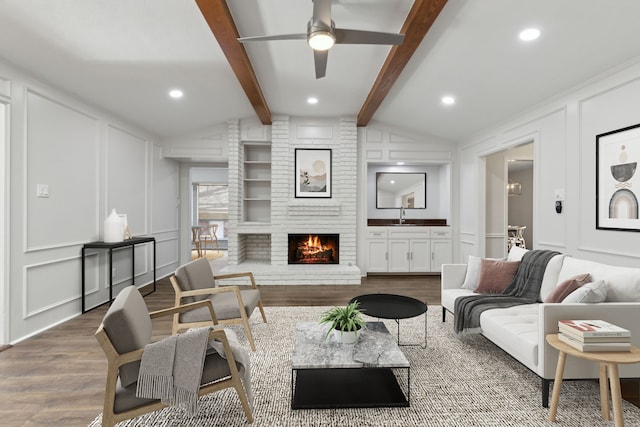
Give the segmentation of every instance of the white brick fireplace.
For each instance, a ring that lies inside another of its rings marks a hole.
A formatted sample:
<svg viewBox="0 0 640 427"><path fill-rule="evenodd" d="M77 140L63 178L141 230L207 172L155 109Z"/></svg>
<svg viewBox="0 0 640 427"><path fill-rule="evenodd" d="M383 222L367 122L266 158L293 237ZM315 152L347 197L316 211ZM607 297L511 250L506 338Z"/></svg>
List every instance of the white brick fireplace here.
<svg viewBox="0 0 640 427"><path fill-rule="evenodd" d="M272 127L242 124L236 120L228 123L229 146L229 204L230 208L229 235L229 265L224 272L252 270L259 284L360 284L361 272L356 265L357 195L357 131L355 118L344 118L329 120L316 120L285 117L274 118ZM246 177L243 144L258 141L270 142L271 151L270 216L269 221L248 221L244 204ZM296 148L332 149L331 181L331 198L295 198L295 152ZM340 251L339 264L288 264L288 236L292 234L317 234L334 233L339 234Z"/></svg>

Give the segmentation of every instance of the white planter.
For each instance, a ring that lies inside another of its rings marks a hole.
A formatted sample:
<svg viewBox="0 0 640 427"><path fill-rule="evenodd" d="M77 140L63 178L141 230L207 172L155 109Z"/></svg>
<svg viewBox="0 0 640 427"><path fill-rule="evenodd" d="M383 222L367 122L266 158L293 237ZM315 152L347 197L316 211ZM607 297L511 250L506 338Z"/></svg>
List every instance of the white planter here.
<svg viewBox="0 0 640 427"><path fill-rule="evenodd" d="M336 342L344 344L352 344L356 342L359 338L360 330L355 331L345 332L339 330L333 329L332 333Z"/></svg>

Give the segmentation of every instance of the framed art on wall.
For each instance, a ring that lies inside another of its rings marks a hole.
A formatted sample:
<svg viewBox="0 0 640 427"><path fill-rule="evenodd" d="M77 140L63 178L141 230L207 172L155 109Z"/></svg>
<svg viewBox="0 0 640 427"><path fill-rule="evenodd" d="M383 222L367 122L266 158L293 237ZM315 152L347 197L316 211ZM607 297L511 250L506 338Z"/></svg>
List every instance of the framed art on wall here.
<svg viewBox="0 0 640 427"><path fill-rule="evenodd" d="M331 198L331 175L332 149L305 149L295 148L295 198Z"/></svg>
<svg viewBox="0 0 640 427"><path fill-rule="evenodd" d="M640 190L640 178L637 170L637 166L640 159L640 124L596 135L596 229L604 229L626 231L640 231L638 197Z"/></svg>

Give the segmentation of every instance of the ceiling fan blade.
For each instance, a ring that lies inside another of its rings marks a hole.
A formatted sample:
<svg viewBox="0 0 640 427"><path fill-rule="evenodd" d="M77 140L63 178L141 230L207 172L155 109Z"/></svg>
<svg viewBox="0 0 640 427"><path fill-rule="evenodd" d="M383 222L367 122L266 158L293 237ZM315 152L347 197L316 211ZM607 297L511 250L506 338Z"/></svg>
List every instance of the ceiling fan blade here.
<svg viewBox="0 0 640 427"><path fill-rule="evenodd" d="M321 22L327 26L327 27L331 27L331 10L332 0L313 0L313 15L312 19Z"/></svg>
<svg viewBox="0 0 640 427"><path fill-rule="evenodd" d="M262 41L285 40L296 40L301 39L305 40L307 37L307 33L303 33L299 34L289 34L281 35L265 36L261 36L243 37L236 39L242 43L249 41L249 42L254 41Z"/></svg>
<svg viewBox="0 0 640 427"><path fill-rule="evenodd" d="M318 51L314 50L314 61L315 65L316 79L323 78L326 74L326 70L328 55L328 50L322 51Z"/></svg>
<svg viewBox="0 0 640 427"><path fill-rule="evenodd" d="M402 44L405 36L401 34L367 31L335 28L336 44L371 44L394 45Z"/></svg>

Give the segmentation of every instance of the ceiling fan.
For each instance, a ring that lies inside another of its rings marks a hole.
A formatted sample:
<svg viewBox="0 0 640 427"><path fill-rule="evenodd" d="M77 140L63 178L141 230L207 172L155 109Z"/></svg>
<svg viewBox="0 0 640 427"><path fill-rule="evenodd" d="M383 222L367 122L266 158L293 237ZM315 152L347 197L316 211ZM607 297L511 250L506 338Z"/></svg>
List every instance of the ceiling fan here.
<svg viewBox="0 0 640 427"><path fill-rule="evenodd" d="M309 46L313 49L316 79L323 78L326 74L328 51L335 44L365 44L398 45L402 43L404 38L404 34L389 33L336 28L331 18L331 10L332 0L313 0L313 14L307 25L307 33L266 36L242 37L237 40L241 42L306 39Z"/></svg>

